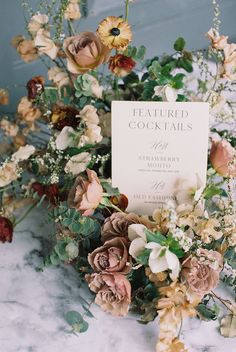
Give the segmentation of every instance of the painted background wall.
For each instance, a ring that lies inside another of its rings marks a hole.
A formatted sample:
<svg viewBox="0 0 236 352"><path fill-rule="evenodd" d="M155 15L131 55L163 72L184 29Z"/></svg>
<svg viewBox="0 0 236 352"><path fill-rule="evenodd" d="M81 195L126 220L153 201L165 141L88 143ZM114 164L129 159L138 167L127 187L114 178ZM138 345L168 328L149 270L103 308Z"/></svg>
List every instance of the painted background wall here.
<svg viewBox="0 0 236 352"><path fill-rule="evenodd" d="M189 49L198 49L206 47L208 42L204 35L211 26L213 17L213 12L211 0L136 0L131 8L129 20L133 27L134 35L134 45L145 44L148 50L148 56L153 56L165 52L171 52L172 48L172 44L178 36L183 36L186 40ZM24 64L10 44L11 38L18 34L24 34L25 23L21 7L21 0L0 0L0 87L11 89L11 105L4 110L14 111L18 99L25 94L24 84L33 76L46 73L44 66L38 61L28 64ZM80 26L80 30L95 30L99 21L108 15L120 15L123 11L123 6L124 0L88 0L90 10L90 14L89 18L84 20ZM236 39L236 0L221 0L221 15L222 23L221 32L230 36L231 41ZM38 0L31 0L33 4L37 4Z"/></svg>

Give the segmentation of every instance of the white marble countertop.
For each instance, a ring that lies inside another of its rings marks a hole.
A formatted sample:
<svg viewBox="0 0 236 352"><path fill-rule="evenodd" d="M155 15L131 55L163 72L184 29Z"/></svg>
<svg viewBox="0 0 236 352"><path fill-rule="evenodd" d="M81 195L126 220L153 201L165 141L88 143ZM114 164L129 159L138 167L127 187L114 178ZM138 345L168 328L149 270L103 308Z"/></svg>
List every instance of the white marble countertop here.
<svg viewBox="0 0 236 352"><path fill-rule="evenodd" d="M97 307L93 305L92 309L95 319L89 317L89 330L85 333L77 335L70 333L70 328L65 320L65 313L70 310L80 310L79 297L86 296L85 291L79 287L79 282L77 274L71 267L47 268L42 272L36 272L35 268L39 265L41 260L39 254L42 248L42 242L52 233L49 226L40 224L45 217L40 218L35 211L31 216L17 227L12 244L0 244L0 352L57 352L61 351L72 352L111 352L155 352L155 346L158 334L158 326L156 321L145 326L137 323L134 317L116 318L104 313ZM236 352L236 339L226 339L221 337L217 329L218 322L202 322L195 319L184 322L182 337L191 352ZM224 297L228 293L224 292Z"/></svg>

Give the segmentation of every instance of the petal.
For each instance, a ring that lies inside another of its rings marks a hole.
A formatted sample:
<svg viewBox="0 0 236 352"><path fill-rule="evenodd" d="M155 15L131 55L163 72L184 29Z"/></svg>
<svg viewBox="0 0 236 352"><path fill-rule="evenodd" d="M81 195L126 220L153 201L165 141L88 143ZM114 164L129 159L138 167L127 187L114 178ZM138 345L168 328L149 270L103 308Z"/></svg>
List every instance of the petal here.
<svg viewBox="0 0 236 352"><path fill-rule="evenodd" d="M148 249L160 249L163 247L159 244L154 242L151 242L147 243L145 247Z"/></svg>
<svg viewBox="0 0 236 352"><path fill-rule="evenodd" d="M157 257L154 259L153 260L150 256L149 259L149 266L152 272L154 273L158 273L164 271L168 269L168 264L166 260L165 256L161 256L163 257Z"/></svg>
<svg viewBox="0 0 236 352"><path fill-rule="evenodd" d="M133 224L129 226L128 231L128 238L132 241L137 238L140 237L146 242L147 242L146 237L146 235L144 231L146 228L147 230L146 226L145 226L141 224Z"/></svg>
<svg viewBox="0 0 236 352"><path fill-rule="evenodd" d="M133 240L130 245L129 250L130 255L134 258L136 258L145 248L146 241L144 239L140 238L137 238Z"/></svg>

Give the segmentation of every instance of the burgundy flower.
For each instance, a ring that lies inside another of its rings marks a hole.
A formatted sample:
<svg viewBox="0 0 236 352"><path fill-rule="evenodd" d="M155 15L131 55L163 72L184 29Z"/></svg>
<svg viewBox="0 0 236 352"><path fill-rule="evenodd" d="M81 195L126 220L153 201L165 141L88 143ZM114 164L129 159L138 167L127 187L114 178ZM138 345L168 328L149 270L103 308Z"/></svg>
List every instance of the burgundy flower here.
<svg viewBox="0 0 236 352"><path fill-rule="evenodd" d="M110 200L112 204L116 206L123 211L125 211L127 209L128 205L128 198L123 194L118 195L120 196L114 196L110 197Z"/></svg>
<svg viewBox="0 0 236 352"><path fill-rule="evenodd" d="M119 77L123 77L129 74L133 69L136 65L136 62L130 57L126 56L122 54L118 54L109 58L109 68L112 73Z"/></svg>
<svg viewBox="0 0 236 352"><path fill-rule="evenodd" d="M0 242L4 243L7 242L12 242L13 234L13 226L12 222L8 219L2 216L0 216Z"/></svg>
<svg viewBox="0 0 236 352"><path fill-rule="evenodd" d="M79 113L79 111L72 107L68 106L62 106L64 107L59 106L55 106L53 109L53 113L51 117L51 119L53 123L55 128L61 131L64 127L69 126L75 128L79 125L80 121L80 118L78 117Z"/></svg>
<svg viewBox="0 0 236 352"><path fill-rule="evenodd" d="M34 182L31 186L34 192L38 194L39 197L42 197L45 193L45 186L42 184L38 182Z"/></svg>
<svg viewBox="0 0 236 352"><path fill-rule="evenodd" d="M28 82L26 88L27 86L28 94L28 98L29 100L33 100L44 91L44 87L45 81L44 77L40 76L35 76L37 77L34 77L30 80Z"/></svg>
<svg viewBox="0 0 236 352"><path fill-rule="evenodd" d="M57 202L59 198L59 188L57 184L53 184L46 186L45 193L46 197L52 205L56 205Z"/></svg>

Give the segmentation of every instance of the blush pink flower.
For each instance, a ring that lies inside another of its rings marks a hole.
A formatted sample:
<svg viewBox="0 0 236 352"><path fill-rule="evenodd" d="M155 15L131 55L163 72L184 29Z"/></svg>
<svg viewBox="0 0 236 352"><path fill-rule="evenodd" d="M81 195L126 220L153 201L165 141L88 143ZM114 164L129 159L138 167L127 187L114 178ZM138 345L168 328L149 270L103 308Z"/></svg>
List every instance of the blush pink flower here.
<svg viewBox="0 0 236 352"><path fill-rule="evenodd" d="M78 210L81 211L83 216L88 216L92 215L95 210L99 205L102 199L103 195L103 189L95 171L87 169L88 180L83 179L85 178L79 177L77 178L74 186L69 193L68 201L70 205L74 207Z"/></svg>
<svg viewBox="0 0 236 352"><path fill-rule="evenodd" d="M210 155L210 161L212 165L216 172L222 176L226 177L230 175L234 177L236 176L236 159L234 160L236 156L236 151L227 140L222 139L218 141L212 141L212 145Z"/></svg>

